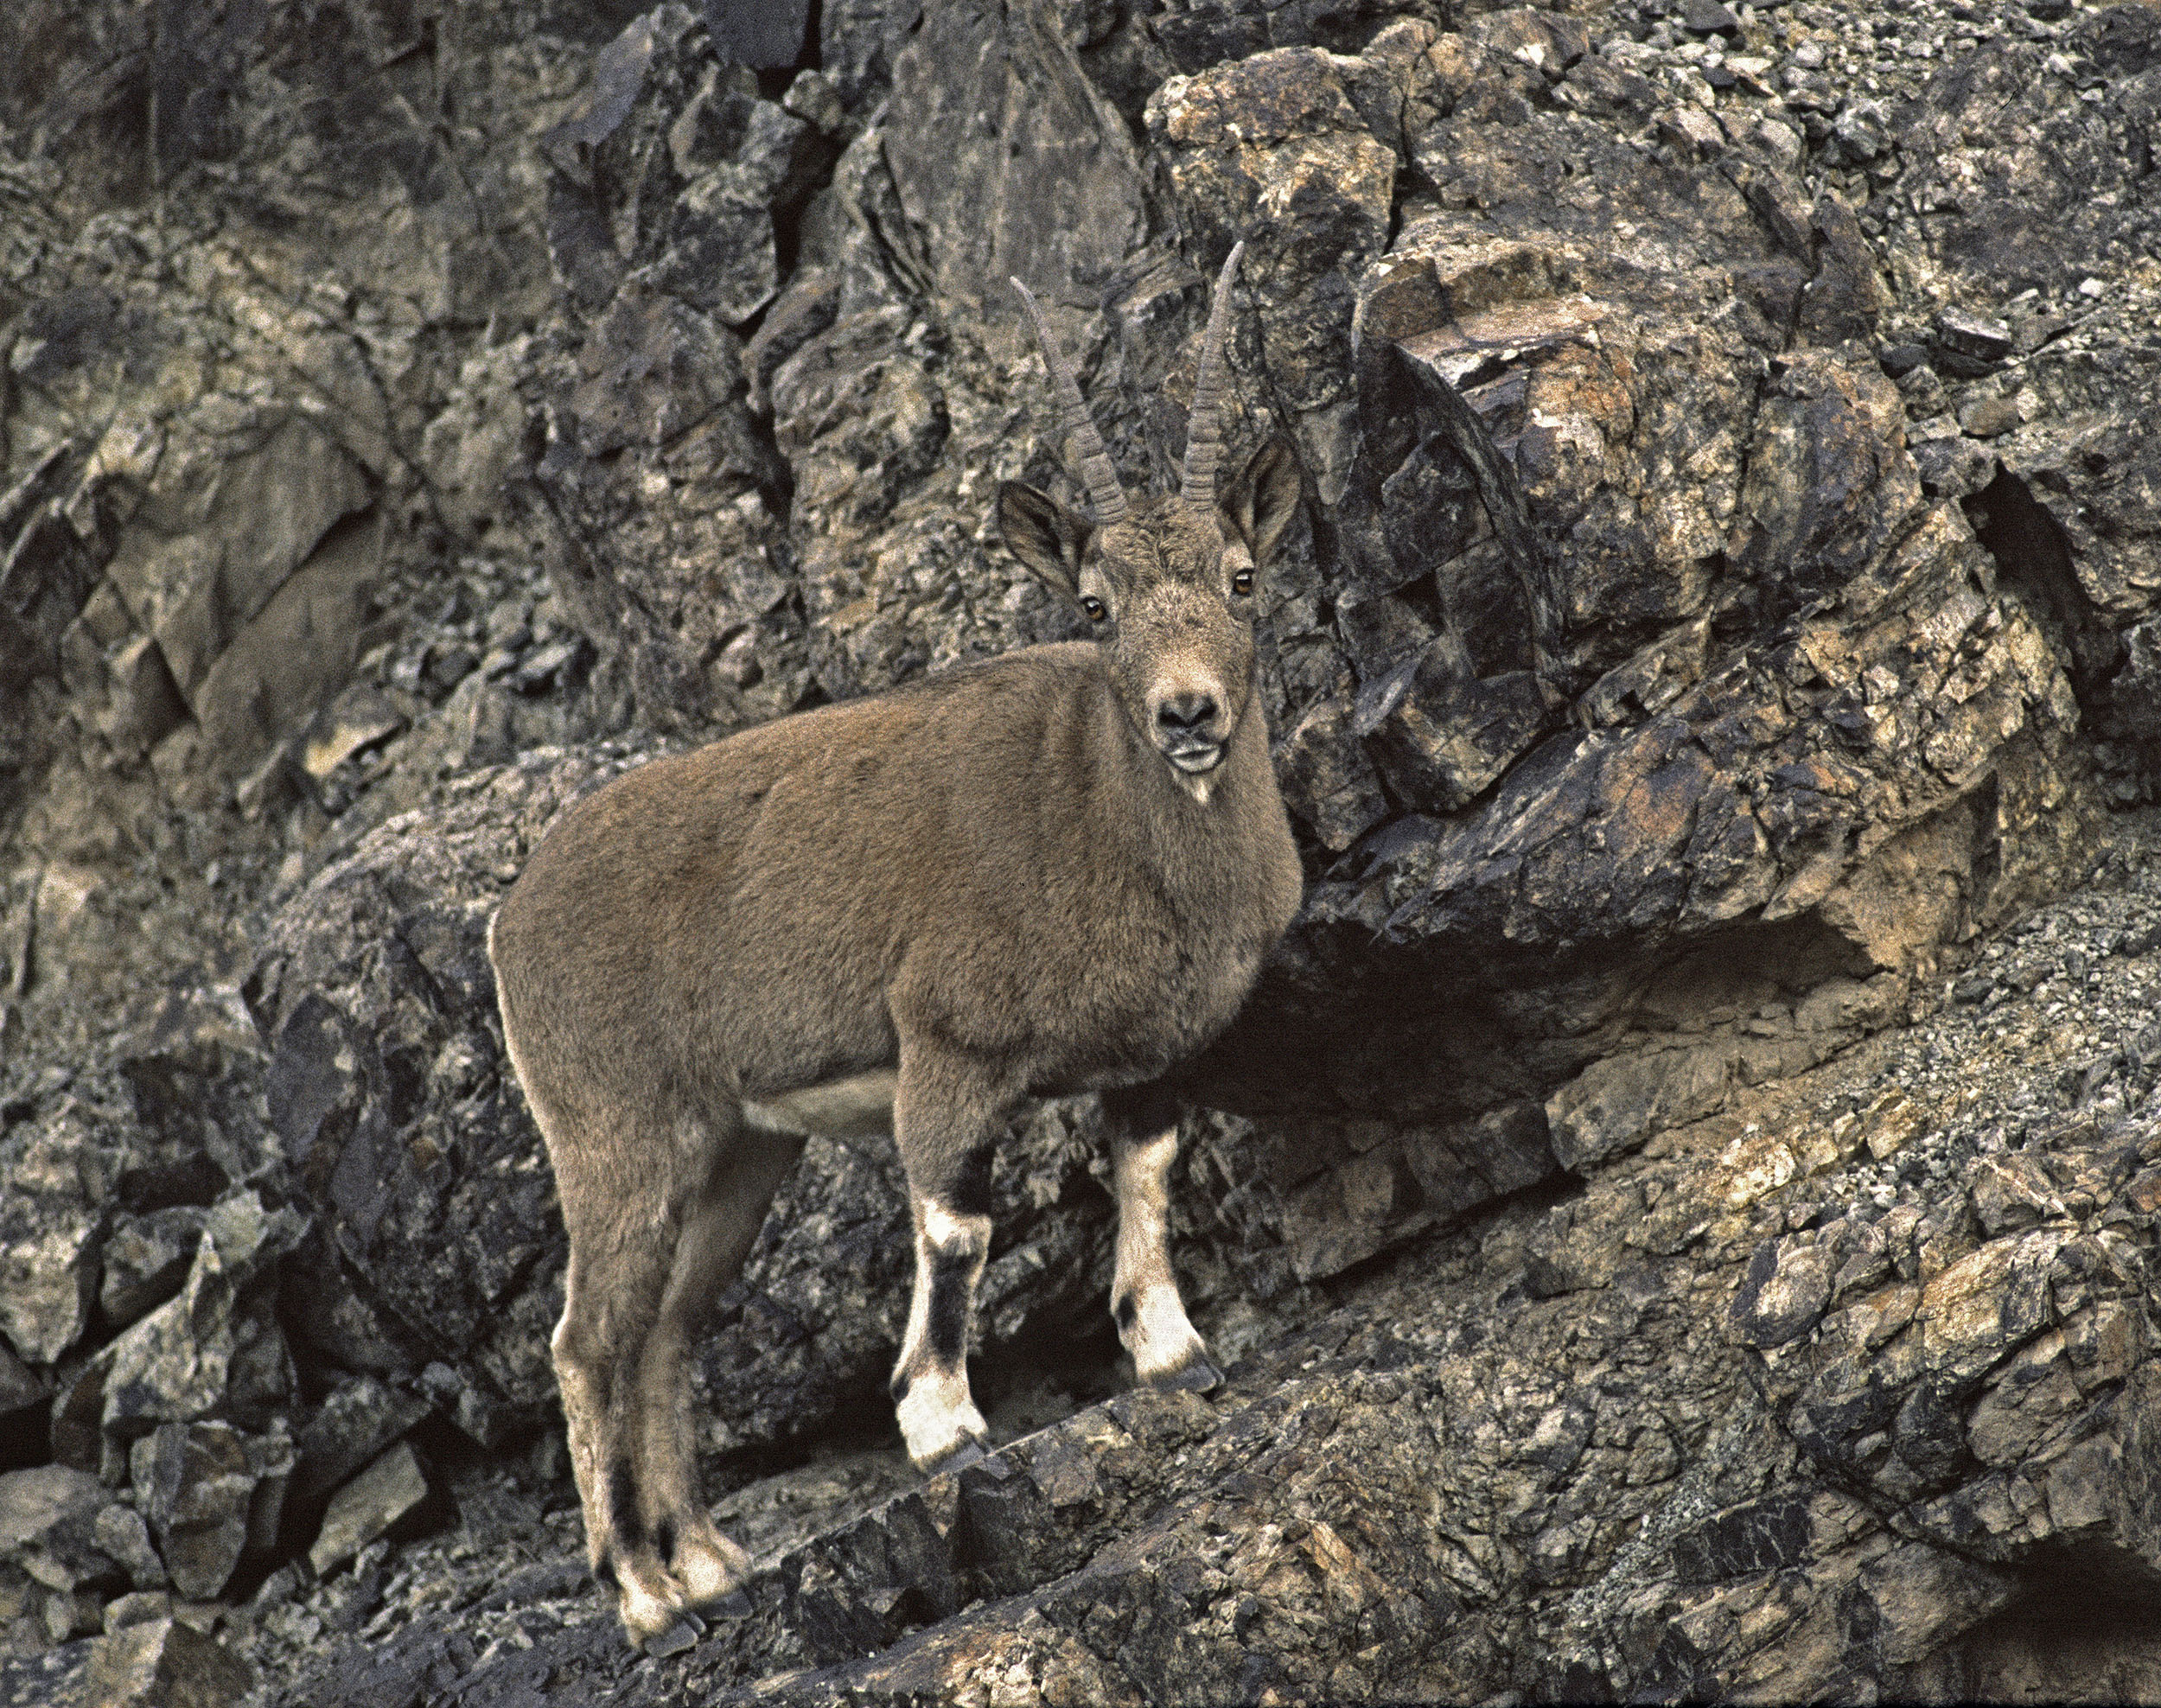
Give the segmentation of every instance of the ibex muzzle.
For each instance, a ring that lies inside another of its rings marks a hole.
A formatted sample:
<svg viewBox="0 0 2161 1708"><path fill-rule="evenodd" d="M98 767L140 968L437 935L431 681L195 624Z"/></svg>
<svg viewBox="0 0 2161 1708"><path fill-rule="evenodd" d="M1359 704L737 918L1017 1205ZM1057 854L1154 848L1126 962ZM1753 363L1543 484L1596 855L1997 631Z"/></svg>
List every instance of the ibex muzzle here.
<svg viewBox="0 0 2161 1708"><path fill-rule="evenodd" d="M1253 691L1257 578L1297 506L1300 476L1281 441L1263 448L1225 494L1216 493L1221 347L1235 249L1220 278L1199 365L1182 492L1129 504L1034 301L1029 298L1094 513L1083 517L1025 485L1003 487L997 512L1010 548L1087 615L1094 640L1027 648L883 695L797 715L631 772L571 809L544 839L489 933L508 1053L550 1150L571 1244L565 1308L552 1343L594 1568L614 1579L633 1639L671 1647L738 1584L747 1563L698 1499L684 1359L701 1313L740 1271L772 1198L810 1133L893 1132L908 1176L917 1272L892 1391L910 1457L929 1469L979 1453L988 1437L965 1369L975 1287L989 1251L991 1150L1026 1097L1101 1091L1119 1201L1112 1315L1144 1380L1206 1387L1219 1378L1179 1299L1167 1245L1164 1194L1177 1112L1155 1084L1227 1025L1298 903L1301 876Z"/></svg>

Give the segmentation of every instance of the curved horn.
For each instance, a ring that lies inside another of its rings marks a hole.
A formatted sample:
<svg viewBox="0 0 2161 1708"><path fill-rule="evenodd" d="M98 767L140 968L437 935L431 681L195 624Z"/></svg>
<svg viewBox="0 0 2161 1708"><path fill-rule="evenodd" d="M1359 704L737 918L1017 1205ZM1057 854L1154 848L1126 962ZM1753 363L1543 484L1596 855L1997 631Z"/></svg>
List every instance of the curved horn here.
<svg viewBox="0 0 2161 1708"><path fill-rule="evenodd" d="M1035 297L1017 277L1010 280L1022 298L1033 322L1045 363L1059 394L1061 406L1060 431L1077 437L1080 467L1100 527L1124 520L1127 513L1127 502L1100 436L1093 421L1073 373L1061 357Z"/></svg>
<svg viewBox="0 0 2161 1708"><path fill-rule="evenodd" d="M1246 245L1242 239L1233 246L1220 272L1207 326L1189 413L1188 438L1180 494L1188 504L1208 509L1214 504L1215 474L1222 442L1221 411L1225 389L1221 350L1227 323L1227 309L1232 287Z"/></svg>

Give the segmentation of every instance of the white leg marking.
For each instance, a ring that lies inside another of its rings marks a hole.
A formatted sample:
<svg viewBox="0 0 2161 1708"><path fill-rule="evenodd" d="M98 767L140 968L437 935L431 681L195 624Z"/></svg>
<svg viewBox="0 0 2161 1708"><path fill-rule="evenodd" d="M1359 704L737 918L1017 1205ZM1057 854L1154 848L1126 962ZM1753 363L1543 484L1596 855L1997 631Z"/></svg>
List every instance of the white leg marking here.
<svg viewBox="0 0 2161 1708"><path fill-rule="evenodd" d="M1204 1344L1189 1320L1177 1290L1167 1245L1167 1176L1176 1151L1176 1136L1174 1129L1144 1144L1120 1149L1116 1157L1114 1182L1119 1210L1112 1298L1119 1314L1120 1337L1135 1361L1136 1372L1144 1380L1178 1370L1205 1356Z"/></svg>
<svg viewBox="0 0 2161 1708"><path fill-rule="evenodd" d="M912 1462L925 1467L988 1435L987 1424L972 1400L966 1375L966 1342L975 1293L990 1243L990 1218L956 1215L932 1200L923 1200L917 1209L916 1265L909 1320L895 1373L907 1384L896 1405L896 1416ZM934 1317L952 1339L957 1321L959 1346L948 1357L933 1341Z"/></svg>
<svg viewBox="0 0 2161 1708"><path fill-rule="evenodd" d="M696 1535L679 1540L674 1571L693 1606L717 1602L736 1588L749 1573L750 1563L749 1554L730 1539L716 1532L707 1535Z"/></svg>
<svg viewBox="0 0 2161 1708"><path fill-rule="evenodd" d="M991 1224L986 1216L957 1216L935 1201L927 1199L923 1201L921 1238L940 1253L959 1253L973 1247L980 1253L986 1253Z"/></svg>
<svg viewBox="0 0 2161 1708"><path fill-rule="evenodd" d="M930 1367L917 1373L896 1407L896 1416L911 1462L926 1468L974 1441L981 1441L989 1435L987 1424L973 1402L964 1367L950 1371Z"/></svg>

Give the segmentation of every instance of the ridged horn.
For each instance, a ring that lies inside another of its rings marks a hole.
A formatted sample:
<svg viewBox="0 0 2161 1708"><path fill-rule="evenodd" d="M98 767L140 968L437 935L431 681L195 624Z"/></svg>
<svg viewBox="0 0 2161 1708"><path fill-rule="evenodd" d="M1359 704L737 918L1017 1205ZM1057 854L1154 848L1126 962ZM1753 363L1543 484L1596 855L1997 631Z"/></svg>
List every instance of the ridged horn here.
<svg viewBox="0 0 2161 1708"><path fill-rule="evenodd" d="M1246 245L1242 239L1233 245L1219 275L1207 325L1189 412L1187 445L1182 478L1181 495L1189 505L1205 509L1214 507L1215 475L1222 443L1221 412L1225 390L1221 350L1227 328L1229 296Z"/></svg>
<svg viewBox="0 0 2161 1708"><path fill-rule="evenodd" d="M1080 468L1100 527L1124 520L1128 513L1127 502L1100 436L1093 421L1073 372L1062 358L1035 297L1017 277L1010 279L1031 317L1047 367L1058 392L1061 407L1060 432L1077 438Z"/></svg>

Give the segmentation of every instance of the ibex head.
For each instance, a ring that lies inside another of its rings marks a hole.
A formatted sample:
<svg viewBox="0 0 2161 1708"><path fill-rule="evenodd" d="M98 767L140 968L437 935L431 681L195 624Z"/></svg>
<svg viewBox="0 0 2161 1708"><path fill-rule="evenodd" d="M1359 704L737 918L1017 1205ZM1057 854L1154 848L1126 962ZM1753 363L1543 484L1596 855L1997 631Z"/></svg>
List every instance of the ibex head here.
<svg viewBox="0 0 2161 1708"><path fill-rule="evenodd" d="M1222 349L1230 290L1244 245L1234 245L1217 280L1189 410L1188 443L1180 491L1129 504L1077 386L1031 294L1017 280L1061 401L1061 430L1075 437L1094 516L1080 516L1037 489L1015 481L1000 486L996 513L1004 542L1021 561L1079 608L1104 649L1112 684L1138 730L1193 787L1216 768L1252 696L1259 576L1296 510L1301 480L1289 443L1278 437L1262 447L1220 496L1214 478L1221 446Z"/></svg>

